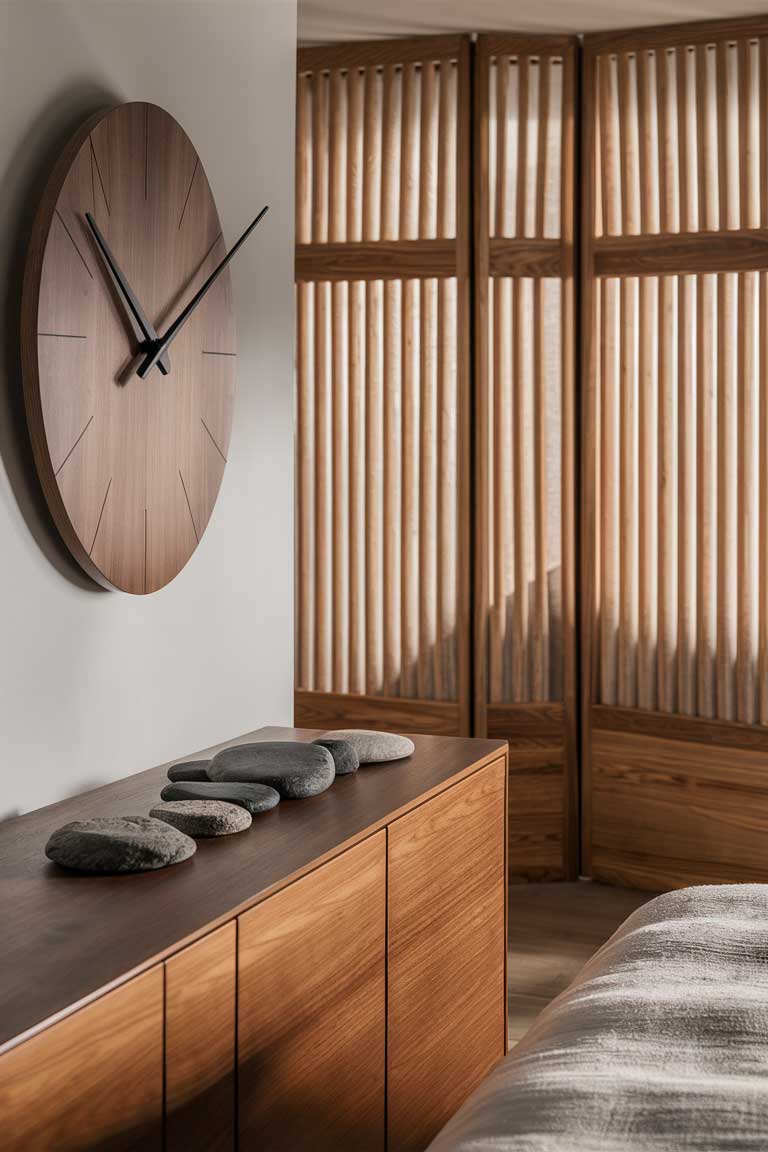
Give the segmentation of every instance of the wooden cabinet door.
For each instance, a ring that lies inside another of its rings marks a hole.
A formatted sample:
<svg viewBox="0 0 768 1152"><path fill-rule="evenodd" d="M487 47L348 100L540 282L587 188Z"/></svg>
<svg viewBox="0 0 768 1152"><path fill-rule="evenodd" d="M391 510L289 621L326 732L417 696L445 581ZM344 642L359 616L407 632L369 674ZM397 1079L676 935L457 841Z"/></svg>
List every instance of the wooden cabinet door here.
<svg viewBox="0 0 768 1152"><path fill-rule="evenodd" d="M166 961L166 1152L234 1152L235 1145L236 959L237 927L233 920Z"/></svg>
<svg viewBox="0 0 768 1152"><path fill-rule="evenodd" d="M382 830L239 917L238 1030L240 1149L276 1152L340 1152L382 1152L385 1142L385 1012L386 834Z"/></svg>
<svg viewBox="0 0 768 1152"><path fill-rule="evenodd" d="M505 823L506 761L500 759L393 823L388 830L388 1116L389 1148L394 1152L421 1152L489 1069L503 1055L506 1044L506 930Z"/></svg>
<svg viewBox="0 0 768 1152"><path fill-rule="evenodd" d="M0 1147L8 1152L162 1152L163 1046L163 971L160 965L78 1011L0 1057Z"/></svg>

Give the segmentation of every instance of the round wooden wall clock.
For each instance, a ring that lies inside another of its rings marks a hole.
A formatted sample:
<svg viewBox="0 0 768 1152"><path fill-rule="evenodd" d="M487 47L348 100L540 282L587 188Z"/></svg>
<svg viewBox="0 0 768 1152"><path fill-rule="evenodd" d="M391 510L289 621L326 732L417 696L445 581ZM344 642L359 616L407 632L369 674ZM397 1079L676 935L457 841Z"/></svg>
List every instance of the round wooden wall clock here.
<svg viewBox="0 0 768 1152"><path fill-rule="evenodd" d="M36 464L54 521L75 558L101 585L139 594L153 592L168 583L186 564L199 543L211 515L226 465L233 409L236 345L228 268L200 293L226 253L215 203L199 157L179 124L158 106L132 102L101 114L86 124L65 149L49 181L36 220L26 266L22 305L22 359L26 406ZM176 323L170 343L162 343Z"/></svg>

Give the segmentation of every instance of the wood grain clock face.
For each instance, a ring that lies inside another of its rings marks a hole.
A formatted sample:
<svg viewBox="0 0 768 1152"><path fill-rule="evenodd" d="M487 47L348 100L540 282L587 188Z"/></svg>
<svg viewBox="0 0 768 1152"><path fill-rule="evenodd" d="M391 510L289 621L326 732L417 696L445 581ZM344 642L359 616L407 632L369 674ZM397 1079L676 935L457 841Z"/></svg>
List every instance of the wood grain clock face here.
<svg viewBox="0 0 768 1152"><path fill-rule="evenodd" d="M228 268L179 331L164 358L141 378L138 372L147 349L141 329L108 263L111 256L152 331L162 336L226 253L217 211L199 156L181 128L170 115L155 105L133 102L104 113L85 125L61 156L42 201L29 250L22 303L22 356L26 405L36 463L53 517L71 552L90 575L104 585L138 594L153 592L167 583L185 566L204 534L219 490L228 451L235 384L235 336Z"/></svg>

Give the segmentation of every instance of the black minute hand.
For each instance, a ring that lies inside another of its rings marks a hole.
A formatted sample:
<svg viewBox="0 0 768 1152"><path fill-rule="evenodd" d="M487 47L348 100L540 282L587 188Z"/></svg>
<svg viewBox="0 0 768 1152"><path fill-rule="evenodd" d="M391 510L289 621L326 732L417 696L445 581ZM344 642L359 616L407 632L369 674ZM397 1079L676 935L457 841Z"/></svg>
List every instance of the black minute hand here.
<svg viewBox="0 0 768 1152"><path fill-rule="evenodd" d="M91 214L86 212L85 217L99 249L131 316L135 335L145 345L152 346L158 339L156 331L147 318L115 258L108 244ZM170 366L167 358L164 354L158 361L158 367L163 374L167 376Z"/></svg>
<svg viewBox="0 0 768 1152"><path fill-rule="evenodd" d="M144 378L164 354L183 326L198 306L228 264L251 233L259 223L268 210L266 205L259 213L204 283L196 294L160 339L150 344L148 353L138 369L139 377Z"/></svg>

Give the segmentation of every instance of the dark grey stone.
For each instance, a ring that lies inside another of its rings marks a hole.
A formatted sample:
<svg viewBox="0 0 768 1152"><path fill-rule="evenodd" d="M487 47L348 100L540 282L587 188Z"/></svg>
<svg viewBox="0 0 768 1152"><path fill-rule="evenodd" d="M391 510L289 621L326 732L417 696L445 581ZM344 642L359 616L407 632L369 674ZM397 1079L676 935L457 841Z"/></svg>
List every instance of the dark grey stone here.
<svg viewBox="0 0 768 1152"><path fill-rule="evenodd" d="M317 745L328 749L332 756L335 767L335 772L337 776L349 774L356 772L360 765L359 757L352 744L345 740L320 738L312 742Z"/></svg>
<svg viewBox="0 0 768 1152"><path fill-rule="evenodd" d="M197 761L183 762L175 764L168 769L167 775L169 780L173 782L180 781L205 781L210 780L207 771L210 760Z"/></svg>
<svg viewBox="0 0 768 1152"><path fill-rule="evenodd" d="M329 750L315 744L290 741L265 741L233 746L222 750L214 756L209 768L210 778L219 781L231 781L261 783L276 788L283 798L298 799L309 797L323 792L332 784L335 777L334 760Z"/></svg>
<svg viewBox="0 0 768 1152"><path fill-rule="evenodd" d="M252 825L252 816L246 809L233 803L216 800L178 800L176 801L165 801L153 807L150 811L150 816L163 821L194 838L203 838L223 836L244 831Z"/></svg>
<svg viewBox="0 0 768 1152"><path fill-rule="evenodd" d="M209 780L202 782L177 782L167 785L162 789L161 796L162 801L191 800L219 800L238 805L254 815L267 811L275 807L280 802L280 794L275 789L256 783L241 783L215 782Z"/></svg>
<svg viewBox="0 0 768 1152"><path fill-rule="evenodd" d="M150 817L106 817L72 822L61 827L52 834L44 849L49 859L64 867L81 871L106 873L137 872L159 869L188 859L196 850L195 841L167 823Z"/></svg>
<svg viewBox="0 0 768 1152"><path fill-rule="evenodd" d="M357 729L327 731L322 738L324 741L333 740L342 740L350 744L357 754L360 764L384 762L398 760L412 755L415 748L413 741L404 736L390 733Z"/></svg>

